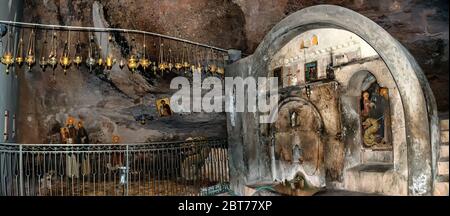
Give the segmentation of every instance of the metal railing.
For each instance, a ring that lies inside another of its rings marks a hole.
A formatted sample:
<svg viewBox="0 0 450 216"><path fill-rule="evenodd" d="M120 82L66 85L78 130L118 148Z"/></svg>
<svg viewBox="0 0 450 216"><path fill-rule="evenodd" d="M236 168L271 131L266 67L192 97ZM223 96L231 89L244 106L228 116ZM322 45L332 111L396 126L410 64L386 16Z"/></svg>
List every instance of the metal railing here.
<svg viewBox="0 0 450 216"><path fill-rule="evenodd" d="M229 181L227 144L226 140L216 139L217 140L197 141L169 142L142 144L6 144L0 144L0 196L117 196L136 195L140 196L189 195L211 195L228 190Z"/></svg>

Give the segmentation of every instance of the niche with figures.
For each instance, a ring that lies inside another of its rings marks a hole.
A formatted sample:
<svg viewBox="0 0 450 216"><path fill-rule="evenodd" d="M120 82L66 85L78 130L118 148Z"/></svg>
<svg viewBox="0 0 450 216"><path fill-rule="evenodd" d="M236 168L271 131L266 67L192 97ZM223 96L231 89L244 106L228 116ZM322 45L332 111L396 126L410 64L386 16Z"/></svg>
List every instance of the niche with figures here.
<svg viewBox="0 0 450 216"><path fill-rule="evenodd" d="M369 148L373 150L392 150L391 128L390 113L389 96L389 92L388 88L382 87L380 86L373 75L369 74L363 82L360 100L360 111L362 142L364 148Z"/></svg>

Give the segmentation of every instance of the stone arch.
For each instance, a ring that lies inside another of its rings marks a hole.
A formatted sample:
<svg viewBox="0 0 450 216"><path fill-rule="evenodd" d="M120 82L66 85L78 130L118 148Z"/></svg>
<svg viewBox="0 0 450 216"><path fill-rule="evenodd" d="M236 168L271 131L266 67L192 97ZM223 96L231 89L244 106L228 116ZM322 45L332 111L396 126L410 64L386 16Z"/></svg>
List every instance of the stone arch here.
<svg viewBox="0 0 450 216"><path fill-rule="evenodd" d="M241 76L248 76L265 77L273 57L282 47L296 36L308 30L320 28L336 28L349 31L359 36L371 46L376 51L387 66L400 95L403 107L405 123L404 131L406 135L408 192L409 195L431 195L437 162L435 153L439 143L439 133L436 103L430 87L422 70L409 52L395 39L381 27L369 19L351 10L342 7L330 5L319 5L306 8L292 14L277 24L266 36L253 55L236 63L228 68L234 74ZM246 119L258 125L259 116L255 115ZM264 154L265 149L261 148L255 150L259 155ZM262 138L256 138L255 142L260 142Z"/></svg>

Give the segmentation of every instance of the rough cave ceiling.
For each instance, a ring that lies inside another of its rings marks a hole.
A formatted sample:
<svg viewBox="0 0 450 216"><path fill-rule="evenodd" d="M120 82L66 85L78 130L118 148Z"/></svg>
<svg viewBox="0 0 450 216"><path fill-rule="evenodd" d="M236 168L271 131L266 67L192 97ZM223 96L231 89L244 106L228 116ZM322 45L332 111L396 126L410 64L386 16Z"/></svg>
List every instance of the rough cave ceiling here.
<svg viewBox="0 0 450 216"><path fill-rule="evenodd" d="M410 50L426 73L436 97L440 111L448 111L448 52L449 48L448 15L448 0L382 0L378 1L360 0L251 0L160 0L156 1L140 0L100 0L105 24L113 27L146 30L176 36L195 41L211 44L219 47L240 49L245 53L252 53L269 30L277 23L289 14L306 7L318 4L336 4L352 9L368 17L382 26ZM52 82L48 73L33 73L20 77L21 81L26 81L28 85L21 85L21 94L20 105L21 113L25 113L19 120L20 130L32 131L27 137L20 137L23 142L44 142L52 127L61 121L63 113L69 113L85 118L91 130L99 130L96 136L107 137L114 133L120 133L127 141L135 142L153 137L173 136L174 132L185 136L202 135L199 131L184 131L180 128L176 131L160 131L163 127L174 123L165 120L155 121L155 126L140 126L133 123L133 111L144 109L134 102L141 96L151 104L155 98L170 94L166 82L150 82L139 74L131 75L118 72L110 81L94 79L94 75L85 71L81 73L70 73L67 79L57 78L57 82ZM92 19L93 0L49 0L39 1L25 0L24 21L53 24L94 26ZM189 128L198 121L199 130L217 135L226 130L224 117L205 116L187 123ZM127 39L115 34L116 54L126 53ZM219 119L221 127L215 126L217 122L210 122L211 119ZM137 38L138 44L141 39Z"/></svg>

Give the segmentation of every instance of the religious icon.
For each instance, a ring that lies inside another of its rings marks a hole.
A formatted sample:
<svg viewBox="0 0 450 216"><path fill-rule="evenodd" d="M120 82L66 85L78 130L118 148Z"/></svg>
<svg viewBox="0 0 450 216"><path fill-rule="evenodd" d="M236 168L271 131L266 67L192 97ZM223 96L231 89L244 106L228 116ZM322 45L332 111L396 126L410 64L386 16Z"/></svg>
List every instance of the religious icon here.
<svg viewBox="0 0 450 216"><path fill-rule="evenodd" d="M314 81L318 79L317 62L317 61L313 62L312 62L305 64L305 81L308 82Z"/></svg>
<svg viewBox="0 0 450 216"><path fill-rule="evenodd" d="M390 148L391 146L389 143L390 139L389 135L390 125L389 100L388 89L381 87L375 82L369 86L366 90L362 92L361 101L361 112L360 112L362 124L362 128L363 142L364 146L370 148L376 149Z"/></svg>
<svg viewBox="0 0 450 216"><path fill-rule="evenodd" d="M112 143L114 144L118 144L120 141L120 136L116 135L113 135L112 139Z"/></svg>
<svg viewBox="0 0 450 216"><path fill-rule="evenodd" d="M164 98L156 101L157 108L158 112L159 113L161 117L166 116L170 116L172 115L172 111L170 107L170 102L169 98Z"/></svg>

